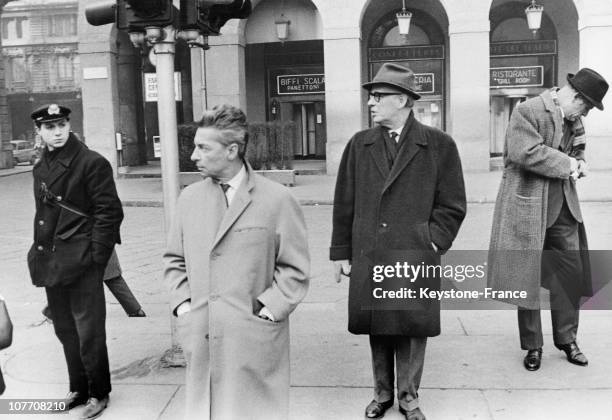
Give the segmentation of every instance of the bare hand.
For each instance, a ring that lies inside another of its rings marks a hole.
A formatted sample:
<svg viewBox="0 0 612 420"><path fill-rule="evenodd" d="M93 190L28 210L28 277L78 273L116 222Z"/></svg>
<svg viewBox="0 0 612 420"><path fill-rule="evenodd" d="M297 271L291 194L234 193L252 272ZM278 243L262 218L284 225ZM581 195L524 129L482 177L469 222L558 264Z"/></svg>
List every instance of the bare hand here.
<svg viewBox="0 0 612 420"><path fill-rule="evenodd" d="M334 276L336 283L340 283L342 276L346 276L346 277L350 276L351 270L351 265L348 260L337 260L339 261L334 261Z"/></svg>

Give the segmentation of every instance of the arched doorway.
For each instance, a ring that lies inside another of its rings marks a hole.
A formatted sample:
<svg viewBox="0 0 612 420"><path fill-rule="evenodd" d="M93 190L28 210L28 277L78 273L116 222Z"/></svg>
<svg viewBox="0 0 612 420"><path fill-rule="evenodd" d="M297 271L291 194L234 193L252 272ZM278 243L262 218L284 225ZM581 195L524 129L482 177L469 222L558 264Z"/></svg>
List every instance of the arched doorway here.
<svg viewBox="0 0 612 420"><path fill-rule="evenodd" d="M296 126L296 135L293 150L295 159L325 159L326 153L325 79L321 17L315 5L309 0L263 0L255 5L253 12L247 21L245 31L246 44L245 59L245 67L247 102L247 113L251 122L276 121L293 121ZM281 41L276 34L275 22L282 18L290 21L288 38Z"/></svg>
<svg viewBox="0 0 612 420"><path fill-rule="evenodd" d="M562 0L557 2L543 2L544 8L540 29L534 34L528 28L525 15L525 4L517 1L494 1L490 13L491 30L490 35L490 103L491 125L490 147L491 169L497 169L503 165L502 159L505 133L512 111L517 104L546 90L563 83L565 74L578 68L578 56L577 21L575 11L571 2Z"/></svg>
<svg viewBox="0 0 612 420"><path fill-rule="evenodd" d="M438 2L407 2L407 7L412 13L409 36L404 36L399 34L396 16L397 9L386 9L381 13L379 5L370 4L365 14L362 29L367 46L367 75L370 80L384 63L393 61L411 68L416 76L417 90L421 95L414 108L415 117L422 123L442 129L446 129L447 59L448 21L444 10Z"/></svg>

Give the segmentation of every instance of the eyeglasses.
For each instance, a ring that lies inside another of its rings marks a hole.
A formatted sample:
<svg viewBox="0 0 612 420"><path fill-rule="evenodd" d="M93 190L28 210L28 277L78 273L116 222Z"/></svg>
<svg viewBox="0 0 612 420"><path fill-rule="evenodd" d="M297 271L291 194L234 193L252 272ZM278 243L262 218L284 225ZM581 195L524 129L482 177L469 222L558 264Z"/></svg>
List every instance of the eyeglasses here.
<svg viewBox="0 0 612 420"><path fill-rule="evenodd" d="M401 93L378 92L377 92L370 92L369 95L369 99L375 99L373 100L377 103L379 103L382 97L384 97L394 95L401 95Z"/></svg>

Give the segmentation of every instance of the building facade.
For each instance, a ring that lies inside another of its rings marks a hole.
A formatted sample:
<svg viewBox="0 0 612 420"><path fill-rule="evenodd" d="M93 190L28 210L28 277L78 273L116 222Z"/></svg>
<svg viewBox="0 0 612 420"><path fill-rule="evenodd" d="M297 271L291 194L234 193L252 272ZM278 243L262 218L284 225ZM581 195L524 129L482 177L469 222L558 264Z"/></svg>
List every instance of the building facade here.
<svg viewBox="0 0 612 420"><path fill-rule="evenodd" d="M30 0L9 2L4 8L0 22L2 41L2 54L5 73L6 100L9 110L12 138L33 141L35 137L34 129L29 116L33 110L47 103L61 103L72 109L71 124L73 131L81 137L83 133L83 119L80 88L81 76L78 49L77 17L78 5L75 0Z"/></svg>
<svg viewBox="0 0 612 420"><path fill-rule="evenodd" d="M299 135L293 148L297 158L326 159L328 174L335 174L345 145L354 133L370 125L366 94L361 87L385 61L396 61L410 66L417 74L422 99L415 105L415 115L421 121L449 132L457 140L465 170L488 170L499 167L505 129L512 109L519 102L553 86L565 84L566 75L586 66L594 68L612 82L612 59L606 52L612 33L612 2L605 0L538 0L544 8L540 29L534 34L528 28L524 13L529 1L499 0L406 0L406 8L413 13L409 36L399 35L395 14L402 8L401 0L253 0L253 13L247 20L232 20L224 26L222 36L209 38L211 49L205 52L195 49L177 66L189 83L182 86L190 92L187 115L199 115L204 107L228 102L246 109L250 121L291 120L297 124ZM114 29L87 26L81 9L79 13L79 49L83 75L82 86L86 137L99 144L99 148L115 149L114 136L125 127L114 105L125 86L118 71L116 42L121 36ZM612 137L612 101L606 97L604 112L594 111L586 120L591 168L608 168L612 166L612 147L607 143ZM275 29L275 22L289 20L288 38L280 42Z"/></svg>

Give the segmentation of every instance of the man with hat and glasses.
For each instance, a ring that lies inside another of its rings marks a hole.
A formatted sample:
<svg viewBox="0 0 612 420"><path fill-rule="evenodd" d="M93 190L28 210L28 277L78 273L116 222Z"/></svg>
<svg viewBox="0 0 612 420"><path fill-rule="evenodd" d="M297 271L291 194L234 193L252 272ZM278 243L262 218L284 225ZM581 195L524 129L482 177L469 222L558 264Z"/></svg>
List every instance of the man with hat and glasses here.
<svg viewBox="0 0 612 420"><path fill-rule="evenodd" d="M495 207L490 245L488 285L496 290L518 290L527 292L527 299L509 299L504 301L517 305L521 349L527 351L523 366L531 372L540 368L543 342L540 312L540 285L549 289L554 345L565 354L569 362L584 367L589 362L576 343L580 297L592 295L592 288L586 236L576 188L577 179L586 175L585 151L586 139L582 119L594 106L603 111L602 101L608 89L608 84L601 75L587 67L567 76L568 83L564 87L551 89L518 105L512 114L506 134L504 156L504 172Z"/></svg>
<svg viewBox="0 0 612 420"><path fill-rule="evenodd" d="M66 107L51 103L38 109L31 116L44 145L41 158L33 170L36 211L34 222L34 242L28 254L28 264L33 284L39 287L45 287L49 308L53 314L53 322L55 333L62 344L68 368L70 387L66 400L68 409L87 404L80 414L81 419L97 418L106 407L111 389L105 330L105 300L102 283L104 270L116 243L120 242L119 230L123 215L121 203L117 195L111 164L99 154L88 149L70 130L69 115L71 111Z"/></svg>
<svg viewBox="0 0 612 420"><path fill-rule="evenodd" d="M372 120L378 127L359 132L349 141L342 156L335 191L330 259L334 261L336 282L345 276L350 278L348 303L349 315L349 331L354 334L369 334L374 380L374 399L365 409L366 418L380 418L394 403L394 364L397 372L397 395L400 412L409 420L420 420L425 418L419 407L418 391L422 374L427 338L440 334L440 302L426 299L387 299L382 294L383 288L387 291L410 289L413 293L424 287L434 290L440 286L440 278L420 279L388 278L381 282L373 281L373 270L381 265L408 264L417 265L424 261L439 265L441 254L449 249L465 216L466 202L463 178L459 154L452 138L440 130L419 123L414 117L413 104L420 96L415 90L415 75L410 69L394 63L384 63L371 82L362 85L369 91L368 105Z"/></svg>

